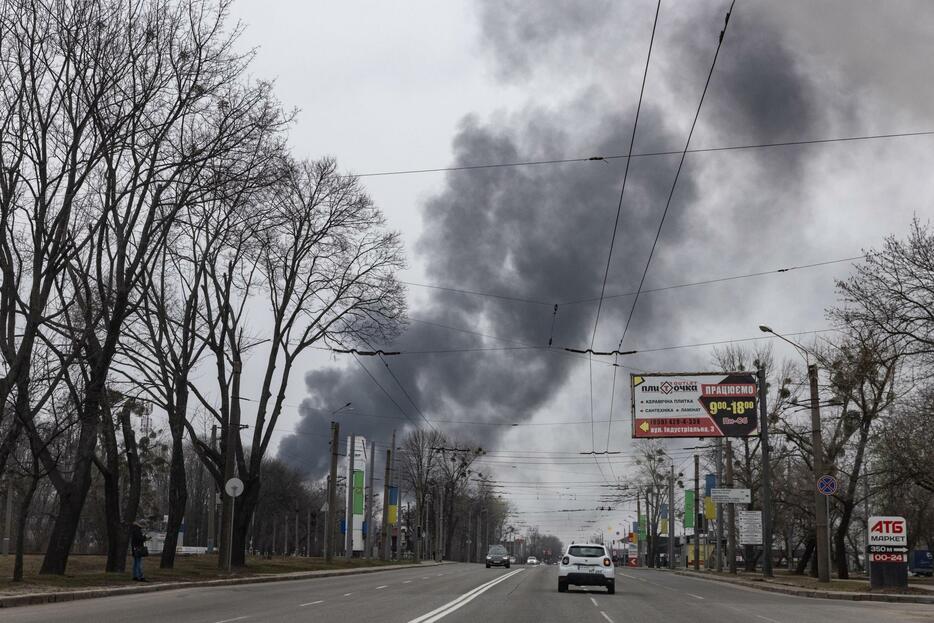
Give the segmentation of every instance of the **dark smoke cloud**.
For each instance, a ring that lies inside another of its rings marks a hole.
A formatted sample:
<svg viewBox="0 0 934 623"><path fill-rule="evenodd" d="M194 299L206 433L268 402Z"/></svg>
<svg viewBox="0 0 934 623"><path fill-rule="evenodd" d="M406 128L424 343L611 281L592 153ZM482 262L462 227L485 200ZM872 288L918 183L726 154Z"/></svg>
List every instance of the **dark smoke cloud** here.
<svg viewBox="0 0 934 623"><path fill-rule="evenodd" d="M599 295L625 161L617 161L449 173L444 190L423 205L424 232L414 250L432 283L558 303ZM766 207L793 194L786 181L804 173L801 155L790 151L749 154L730 163L716 158L714 169L692 156L682 172L647 286L681 282L686 272L723 274L731 261L753 253L747 232L755 228L778 226ZM429 419L499 422L524 422L564 389L573 370L587 362L556 349L412 355L388 358L393 371ZM737 19L730 32L729 49L718 69L702 117L706 140L719 142L780 140L814 133L829 113L818 113L813 79L795 61L780 35L765 24ZM636 102L621 102L604 84L587 84L561 105L531 106L495 122L466 116L454 140L454 165L547 158L572 154L619 154L627 150ZM630 29L633 15L612 3L549 3L487 2L481 14L485 37L501 65L519 72L499 71L507 79L520 79L537 69L536 58L553 43L566 53L590 59L588 43L617 22ZM410 310L413 322L392 347L404 351L547 344L552 323L552 307L432 291L425 304ZM313 370L304 377L308 392L297 434L282 440L281 456L319 475L326 466L328 411L351 400L356 408L339 416L345 428L385 442L393 430L412 425L355 363L341 361L341 367ZM636 159L631 166L610 273L608 294L636 289L677 167L677 156ZM635 149L681 148L684 143L684 118L693 115L713 49L722 14L705 9L695 21L681 14L677 22L680 65L690 68L691 85L667 84L664 91L684 94L682 101L644 102ZM741 305L724 308L722 301L708 301L704 291L679 291L678 305L660 304L662 297L643 296L632 323L640 345L673 344L684 334L685 309L715 315L743 314ZM560 305L553 338L556 346L588 347L596 305ZM616 348L631 300L623 298L605 304L595 346L602 349ZM713 225L700 192L725 171L755 186L740 197L723 192ZM496 446L497 427L443 425L443 429L482 446ZM414 420L420 417L377 359L363 362ZM778 248L797 233L785 228L762 246ZM458 327L512 340L499 342L433 325ZM671 72L660 68L649 80L673 80ZM625 62L641 65L645 50ZM640 9L640 29L648 27ZM745 241L724 247L723 241Z"/></svg>

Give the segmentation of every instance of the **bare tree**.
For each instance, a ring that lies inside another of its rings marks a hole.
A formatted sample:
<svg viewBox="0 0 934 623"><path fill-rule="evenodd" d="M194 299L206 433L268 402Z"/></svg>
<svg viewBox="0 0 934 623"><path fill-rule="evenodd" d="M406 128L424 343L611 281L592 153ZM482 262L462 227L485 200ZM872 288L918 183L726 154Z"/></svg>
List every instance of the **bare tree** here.
<svg viewBox="0 0 934 623"><path fill-rule="evenodd" d="M213 360L217 383L213 389L220 406L197 384L188 384L205 410L213 416L223 430L221 452L212 452L202 440L195 444L220 484L228 461L235 462L236 473L246 486L235 507L232 564L244 565L245 538L259 494L262 463L282 410L285 394L297 358L315 345L340 345L360 339L387 339L395 335L405 306L402 289L394 274L403 266L399 235L385 230L382 216L355 178L338 174L333 159L306 163L283 163L283 175L277 184L259 196L253 210L256 217L217 262L207 267L200 309L204 331L203 339ZM258 368L261 390L257 397L242 396L241 387L247 350L264 343L266 351ZM230 428L239 429L245 401L254 404L251 441L247 451L239 434L234 448L227 448ZM251 324L245 312L247 301L264 302L272 318L264 328ZM226 534L230 521L223 521L221 544L227 543ZM233 510L228 498L223 509L226 518ZM192 426L189 435L198 435Z"/></svg>

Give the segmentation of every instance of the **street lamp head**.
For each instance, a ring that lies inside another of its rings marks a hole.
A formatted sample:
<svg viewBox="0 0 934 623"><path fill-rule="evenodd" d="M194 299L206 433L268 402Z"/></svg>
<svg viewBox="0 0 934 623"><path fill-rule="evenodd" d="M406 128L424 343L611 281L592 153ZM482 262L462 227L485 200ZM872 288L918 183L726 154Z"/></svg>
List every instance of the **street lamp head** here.
<svg viewBox="0 0 934 623"><path fill-rule="evenodd" d="M765 333L774 333L773 329L766 325L759 325L760 332L761 331Z"/></svg>

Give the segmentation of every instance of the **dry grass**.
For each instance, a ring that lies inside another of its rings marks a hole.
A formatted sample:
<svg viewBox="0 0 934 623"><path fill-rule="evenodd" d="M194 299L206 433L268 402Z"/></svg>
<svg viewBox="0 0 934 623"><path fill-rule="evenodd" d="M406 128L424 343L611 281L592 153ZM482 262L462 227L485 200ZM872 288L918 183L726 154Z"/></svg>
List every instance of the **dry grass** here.
<svg viewBox="0 0 934 623"><path fill-rule="evenodd" d="M159 569L159 556L153 556L144 560L144 573L152 582L208 580L229 577L244 577L318 570L358 568L397 563L387 563L380 561L354 560L350 563L338 561L329 564L322 558L286 557L274 557L270 559L255 557L248 558L246 567L235 571L229 575L217 570L217 555L177 556L174 570ZM135 585L131 577L132 559L127 559L127 571L123 573L103 573L106 557L86 555L70 557L66 576L38 575L42 560L42 555L27 555L24 559L24 582L12 583L13 556L0 556L0 595L44 592L77 589Z"/></svg>

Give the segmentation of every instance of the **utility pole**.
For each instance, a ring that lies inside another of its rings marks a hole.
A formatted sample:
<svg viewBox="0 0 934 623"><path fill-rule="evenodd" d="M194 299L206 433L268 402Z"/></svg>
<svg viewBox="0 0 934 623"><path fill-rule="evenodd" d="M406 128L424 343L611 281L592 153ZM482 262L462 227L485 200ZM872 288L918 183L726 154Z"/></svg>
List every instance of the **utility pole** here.
<svg viewBox="0 0 934 623"><path fill-rule="evenodd" d="M222 531L221 555L219 559L219 566L229 574L232 566L233 531L235 515L235 497L226 492L226 483L236 476L236 465L235 458L240 432L240 406L239 398L234 398L230 403L228 417L227 437L224 452L224 476L222 486L224 490L222 513ZM234 388L238 386L239 378L242 371L242 361L238 352L236 353L232 368Z"/></svg>
<svg viewBox="0 0 934 623"><path fill-rule="evenodd" d="M331 421L331 455L330 472L328 480L328 497L325 527L326 532L324 545L326 562L332 562L336 545L334 537L334 527L336 515L336 491L338 458L339 426L337 422Z"/></svg>
<svg viewBox="0 0 934 623"><path fill-rule="evenodd" d="M871 577L870 572L870 557L868 537L868 524L870 515L869 494L869 479L868 470L864 471L863 482L864 507L866 536L864 548L865 563L864 567L867 577Z"/></svg>
<svg viewBox="0 0 934 623"><path fill-rule="evenodd" d="M356 434L351 434L348 452L347 495L347 499L345 521L345 557L347 561L351 561L353 554L353 526L355 466Z"/></svg>
<svg viewBox="0 0 934 623"><path fill-rule="evenodd" d="M818 387L818 370L816 364L809 364L808 371L810 384L812 443L812 463L814 472L811 484L814 492L815 502L815 529L818 569L818 581L824 583L830 583L830 567L827 512L828 513L827 497L821 494L816 485L817 481L823 474L824 467L823 462L824 455L822 441L821 420Z"/></svg>
<svg viewBox="0 0 934 623"><path fill-rule="evenodd" d="M398 554L398 550L401 545L401 531L399 523L402 515L399 511L401 508L401 489L397 480L395 464L397 454L397 450L395 446L396 436L396 432L394 428L391 438L392 458L391 456L390 477L391 485L395 487L396 493L397 512L395 524L397 536L396 547L393 547L392 538L392 525L390 529L389 541L391 549L389 559L398 558L402 558Z"/></svg>
<svg viewBox="0 0 934 623"><path fill-rule="evenodd" d="M668 550L667 554L668 560L668 569L674 569L674 542L675 528L674 491L675 477L674 464L672 461L670 472L668 498Z"/></svg>
<svg viewBox="0 0 934 623"><path fill-rule="evenodd" d="M471 550L470 546L471 534L471 513L468 508L467 517L467 524L465 533L466 535L466 562L471 562Z"/></svg>
<svg viewBox="0 0 934 623"><path fill-rule="evenodd" d="M365 558L368 560L372 558L373 545L376 532L373 528L372 521L372 509L374 496L373 492L375 467L375 455L376 451L375 444L375 440L370 442L369 457L368 481L365 514L366 535L365 536Z"/></svg>
<svg viewBox="0 0 934 623"><path fill-rule="evenodd" d="M217 496L217 489L213 479L214 478L210 478L210 491L208 509L207 553L213 553L215 546L216 514ZM216 450L217 425L212 425L210 443L211 450Z"/></svg>
<svg viewBox="0 0 934 623"><path fill-rule="evenodd" d="M390 490L389 486L390 480L391 463L393 451L392 449L387 449L386 456L384 479L383 512L382 517L382 535L383 539L382 548L382 560L390 560L390 537L388 533L389 520L389 500Z"/></svg>
<svg viewBox="0 0 934 623"><path fill-rule="evenodd" d="M643 526L641 506L641 492L637 492L637 518L638 530L636 531L637 549L637 564L641 567L644 563L642 556L643 543L644 539L640 535L640 533L645 532L645 527Z"/></svg>
<svg viewBox="0 0 934 623"><path fill-rule="evenodd" d="M294 551L293 555L297 556L300 555L300 548L299 515L299 510L296 506L295 514L294 537Z"/></svg>
<svg viewBox="0 0 934 623"><path fill-rule="evenodd" d="M772 502L770 456L770 450L768 428L767 390L766 371L764 366L760 365L757 371L760 427L760 440L762 463L761 494L762 498L763 561L762 573L764 577L773 577L772 558Z"/></svg>
<svg viewBox="0 0 934 623"><path fill-rule="evenodd" d="M699 571L699 532L700 534L699 509L699 455L694 453L694 488L695 492L693 508L694 518L693 522L694 526L694 559L693 566L695 571ZM705 557L707 556L707 552L705 552Z"/></svg>
<svg viewBox="0 0 934 623"><path fill-rule="evenodd" d="M727 551L729 572L732 574L737 574L736 557L736 545L735 504L731 503L728 506L728 546ZM727 462L726 463L726 485L729 489L733 487L733 461L732 444L728 439L726 445Z"/></svg>
<svg viewBox="0 0 934 623"><path fill-rule="evenodd" d="M306 510L306 557L312 557L312 542L311 519L311 510L310 505Z"/></svg>
<svg viewBox="0 0 934 623"><path fill-rule="evenodd" d="M719 572L723 572L723 558L722 554L723 530L723 511L721 503L716 503L716 545L715 549L716 555L715 571ZM716 457L716 486L721 488L723 481L723 463L722 452L723 442L722 438L717 438L715 451Z"/></svg>

